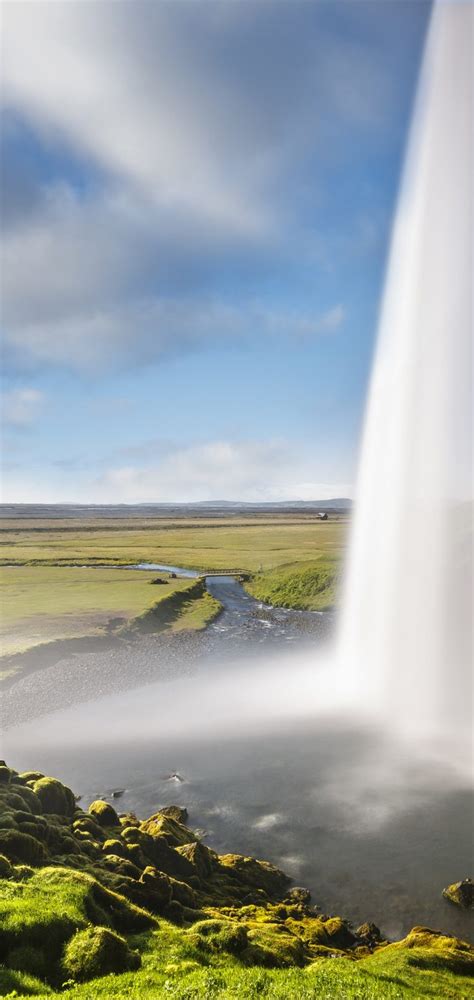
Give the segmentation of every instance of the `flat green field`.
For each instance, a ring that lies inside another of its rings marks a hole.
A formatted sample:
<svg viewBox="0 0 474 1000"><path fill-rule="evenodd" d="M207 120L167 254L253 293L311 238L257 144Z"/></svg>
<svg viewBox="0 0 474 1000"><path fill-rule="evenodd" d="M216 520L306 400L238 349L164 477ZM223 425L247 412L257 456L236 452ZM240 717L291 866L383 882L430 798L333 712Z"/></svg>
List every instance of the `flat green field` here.
<svg viewBox="0 0 474 1000"><path fill-rule="evenodd" d="M194 581L183 579L168 579L163 586L155 586L150 583L158 574L143 571L46 566L3 566L0 575L0 603L1 609L0 642L3 655L14 653L44 642L86 635L99 634L112 618L121 618L128 621L174 593L188 590Z"/></svg>
<svg viewBox="0 0 474 1000"><path fill-rule="evenodd" d="M149 585L157 574L123 568L139 562L151 562L203 570L242 570L254 576L248 589L262 600L289 607L321 608L334 602L334 581L344 545L346 523L341 518L322 523L307 515L234 519L184 520L172 519L77 521L8 521L0 528L1 564L0 596L1 608L0 642L3 656L23 651L39 644L65 638L100 634L113 618L131 619L144 616L154 604L192 586L192 580L170 579L166 573L158 573L168 581L164 587ZM166 627L176 630L203 628L220 607L208 594L196 593L172 606L170 620Z"/></svg>
<svg viewBox="0 0 474 1000"><path fill-rule="evenodd" d="M242 569L251 572L318 557L323 554L341 555L347 523L341 520L322 522L303 516L273 518L197 521L149 520L145 522L128 521L88 522L80 521L28 522L27 527L19 521L10 521L0 531L0 560L2 564L48 563L53 564L92 564L127 565L134 562L149 561L205 570L218 569Z"/></svg>

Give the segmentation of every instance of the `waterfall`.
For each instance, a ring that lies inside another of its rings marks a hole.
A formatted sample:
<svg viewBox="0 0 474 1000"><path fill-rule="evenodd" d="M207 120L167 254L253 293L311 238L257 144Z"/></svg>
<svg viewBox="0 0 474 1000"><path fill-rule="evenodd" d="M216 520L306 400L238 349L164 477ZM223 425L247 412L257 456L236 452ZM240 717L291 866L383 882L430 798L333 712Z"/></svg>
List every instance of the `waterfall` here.
<svg viewBox="0 0 474 1000"><path fill-rule="evenodd" d="M450 736L469 724L472 702L472 612L472 358L471 349L472 304L473 164L472 50L474 11L470 3L446 2L435 5L430 21L395 218L361 448L355 508L343 593L338 652L347 685L384 719L404 727Z"/></svg>

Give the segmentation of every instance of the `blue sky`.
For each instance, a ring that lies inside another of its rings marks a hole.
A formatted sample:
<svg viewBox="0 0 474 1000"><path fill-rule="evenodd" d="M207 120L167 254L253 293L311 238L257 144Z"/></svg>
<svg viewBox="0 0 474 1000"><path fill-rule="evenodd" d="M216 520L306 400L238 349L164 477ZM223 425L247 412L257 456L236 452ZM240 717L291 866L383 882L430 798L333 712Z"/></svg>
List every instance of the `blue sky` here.
<svg viewBox="0 0 474 1000"><path fill-rule="evenodd" d="M249 500L319 499L351 494L391 222L430 5L422 0L403 2L225 0L194 2L21 2L4 5L2 168L3 481L5 501L129 502L220 499Z"/></svg>

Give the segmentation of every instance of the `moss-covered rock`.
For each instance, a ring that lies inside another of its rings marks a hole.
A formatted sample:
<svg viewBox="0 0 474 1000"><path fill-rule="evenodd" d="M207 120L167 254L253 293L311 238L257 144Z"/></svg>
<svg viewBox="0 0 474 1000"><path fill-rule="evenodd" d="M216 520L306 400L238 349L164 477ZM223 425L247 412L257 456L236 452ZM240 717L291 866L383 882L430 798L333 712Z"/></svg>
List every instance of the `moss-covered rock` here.
<svg viewBox="0 0 474 1000"><path fill-rule="evenodd" d="M196 841L176 848L177 853L186 858L194 867L199 877L203 879L209 878L218 866L218 857L216 853L200 842Z"/></svg>
<svg viewBox="0 0 474 1000"><path fill-rule="evenodd" d="M467 878L462 881L451 884L443 890L443 896L450 902L464 909L470 909L474 908L474 883L471 878Z"/></svg>
<svg viewBox="0 0 474 1000"><path fill-rule="evenodd" d="M408 964L413 967L428 970L439 970L444 969L465 976L474 977L474 948L468 943L456 938L422 926L415 926L405 938L400 941L386 945L371 957L372 962L382 953L384 960L396 957L401 952L408 951Z"/></svg>
<svg viewBox="0 0 474 1000"><path fill-rule="evenodd" d="M10 784L11 778L12 773L10 768L5 765L0 765L0 785L6 785Z"/></svg>
<svg viewBox="0 0 474 1000"><path fill-rule="evenodd" d="M254 858L231 854L219 856L219 866L234 879L243 885L263 891L270 897L275 897L282 894L291 881L286 874L268 862L258 860Z"/></svg>
<svg viewBox="0 0 474 1000"><path fill-rule="evenodd" d="M138 969L141 963L138 951L131 950L126 940L106 927L93 927L77 932L66 946L62 963L65 974L79 982L85 981L112 973L118 973Z"/></svg>
<svg viewBox="0 0 474 1000"><path fill-rule="evenodd" d="M105 840L101 847L104 854L111 854L126 859L127 857L127 847L122 841L115 838L110 838Z"/></svg>
<svg viewBox="0 0 474 1000"><path fill-rule="evenodd" d="M176 847L197 841L196 835L185 826L169 816L162 813L157 813L140 825L140 829L154 837L162 837L170 847Z"/></svg>
<svg viewBox="0 0 474 1000"><path fill-rule="evenodd" d="M0 786L0 802L2 810L20 811L25 811L32 812L25 803L22 797L18 794L19 788L15 788L10 785L6 786Z"/></svg>
<svg viewBox="0 0 474 1000"><path fill-rule="evenodd" d="M15 792L23 801L23 808L27 808L33 815L38 816L43 813L43 807L39 797L33 790L33 789L26 785L18 785L14 784Z"/></svg>
<svg viewBox="0 0 474 1000"><path fill-rule="evenodd" d="M305 948L301 939L285 931L285 929L276 925L264 925L260 927L252 927L248 932L248 946L243 955L244 960L251 965L261 965L271 968L280 968L294 965L302 967L305 962Z"/></svg>
<svg viewBox="0 0 474 1000"><path fill-rule="evenodd" d="M188 933L201 948L204 943L206 947L216 951L240 956L248 946L248 937L246 928L242 924L228 920L211 920L196 921Z"/></svg>
<svg viewBox="0 0 474 1000"><path fill-rule="evenodd" d="M114 808L106 802L102 800L95 800L89 807L89 812L101 827L116 827L120 826L119 818Z"/></svg>
<svg viewBox="0 0 474 1000"><path fill-rule="evenodd" d="M125 859L118 855L108 854L103 857L103 863L107 868L109 870L133 879L139 879L141 874L140 868L134 864L129 860Z"/></svg>
<svg viewBox="0 0 474 1000"><path fill-rule="evenodd" d="M49 777L42 777L33 782L33 790L40 801L44 813L61 815L62 816L72 816L75 808L75 798L72 790L56 779Z"/></svg>
<svg viewBox="0 0 474 1000"><path fill-rule="evenodd" d="M161 872L153 866L147 866L141 874L139 881L151 891L158 904L164 907L170 903L172 896L172 888L170 880L165 874Z"/></svg>
<svg viewBox="0 0 474 1000"><path fill-rule="evenodd" d="M188 811L185 807L181 807L177 805L169 805L161 808L158 812L164 816L172 819L180 824L185 825L188 818Z"/></svg>
<svg viewBox="0 0 474 1000"><path fill-rule="evenodd" d="M195 893L191 887L186 883L171 877L169 880L172 891L172 898L177 901L183 906L192 909L197 906Z"/></svg>
<svg viewBox="0 0 474 1000"><path fill-rule="evenodd" d="M31 770L32 771L27 771L19 773L19 778L26 782L26 783L31 782L33 783L46 776L42 772Z"/></svg>
<svg viewBox="0 0 474 1000"><path fill-rule="evenodd" d="M15 863L23 863L34 865L39 865L44 863L47 857L47 852L45 847L39 840L27 833L24 833L19 830L0 829L0 852L4 855L11 861Z"/></svg>

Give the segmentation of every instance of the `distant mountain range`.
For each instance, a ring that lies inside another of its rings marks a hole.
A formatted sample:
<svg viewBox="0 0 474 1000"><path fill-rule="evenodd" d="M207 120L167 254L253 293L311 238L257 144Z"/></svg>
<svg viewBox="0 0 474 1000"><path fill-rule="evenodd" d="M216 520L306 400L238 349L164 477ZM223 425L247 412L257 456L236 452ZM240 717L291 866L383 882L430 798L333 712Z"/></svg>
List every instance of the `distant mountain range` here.
<svg viewBox="0 0 474 1000"><path fill-rule="evenodd" d="M302 501L304 500L265 502L218 501L205 501L186 503L154 503L105 505L97 504L0 504L0 519L19 518L50 518L125 517L168 516L182 517L191 515L202 516L207 513L219 514L258 513L312 511L336 511L340 513L350 510L353 501L348 498L332 498L328 500Z"/></svg>

